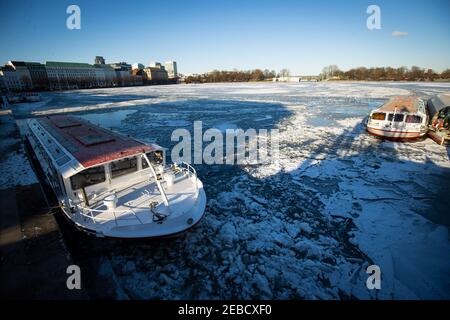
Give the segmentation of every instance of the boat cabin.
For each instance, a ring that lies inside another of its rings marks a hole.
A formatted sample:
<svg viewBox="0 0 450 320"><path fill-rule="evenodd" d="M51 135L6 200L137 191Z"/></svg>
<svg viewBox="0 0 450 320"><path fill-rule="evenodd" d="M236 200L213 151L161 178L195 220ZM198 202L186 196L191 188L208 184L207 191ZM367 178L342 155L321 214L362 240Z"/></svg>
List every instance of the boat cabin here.
<svg viewBox="0 0 450 320"><path fill-rule="evenodd" d="M398 97L391 100L386 103L379 108L370 113L367 123L367 130L371 133L375 135L388 138L409 139L417 138L425 134L428 118L424 102L416 96L408 96L406 97Z"/></svg>

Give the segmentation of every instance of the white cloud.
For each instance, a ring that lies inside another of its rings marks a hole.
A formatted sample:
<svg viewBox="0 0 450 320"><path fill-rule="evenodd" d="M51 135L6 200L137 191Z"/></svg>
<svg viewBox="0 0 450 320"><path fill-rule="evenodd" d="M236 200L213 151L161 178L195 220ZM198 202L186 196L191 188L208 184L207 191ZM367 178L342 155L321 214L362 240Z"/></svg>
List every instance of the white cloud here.
<svg viewBox="0 0 450 320"><path fill-rule="evenodd" d="M404 37L408 36L408 32L397 31L393 31L392 34L393 37Z"/></svg>

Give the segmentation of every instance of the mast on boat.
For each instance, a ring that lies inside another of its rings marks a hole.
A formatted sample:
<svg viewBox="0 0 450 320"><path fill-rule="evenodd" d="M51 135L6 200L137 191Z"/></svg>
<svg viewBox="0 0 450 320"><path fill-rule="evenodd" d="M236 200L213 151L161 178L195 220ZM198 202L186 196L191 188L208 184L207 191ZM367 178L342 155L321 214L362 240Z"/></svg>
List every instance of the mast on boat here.
<svg viewBox="0 0 450 320"><path fill-rule="evenodd" d="M147 162L155 179L155 181L163 199L164 204L168 207L169 207L169 203L164 189L158 179L156 172L153 167L150 161L145 153L143 153L143 156Z"/></svg>

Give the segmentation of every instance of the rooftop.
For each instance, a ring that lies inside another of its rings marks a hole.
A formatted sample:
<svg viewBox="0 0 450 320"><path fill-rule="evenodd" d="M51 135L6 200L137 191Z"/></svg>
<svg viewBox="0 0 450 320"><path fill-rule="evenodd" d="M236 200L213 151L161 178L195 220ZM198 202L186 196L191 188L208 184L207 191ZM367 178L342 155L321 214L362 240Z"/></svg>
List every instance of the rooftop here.
<svg viewBox="0 0 450 320"><path fill-rule="evenodd" d="M93 66L92 65L87 63L69 62L63 62L47 61L46 64L47 67L54 67L79 68L93 68Z"/></svg>
<svg viewBox="0 0 450 320"><path fill-rule="evenodd" d="M416 113L419 111L419 107L418 102L419 102L419 98L415 96L407 96L405 97L397 97L389 101L379 108L378 110L384 112L391 112L395 111L401 113L401 112Z"/></svg>
<svg viewBox="0 0 450 320"><path fill-rule="evenodd" d="M94 67L97 68L107 69L114 70L114 68L107 64L94 64Z"/></svg>
<svg viewBox="0 0 450 320"><path fill-rule="evenodd" d="M21 61L9 61L10 64L16 66L25 66L25 62Z"/></svg>
<svg viewBox="0 0 450 320"><path fill-rule="evenodd" d="M437 112L438 112L444 108L450 107L450 92L448 93L443 93L438 95L431 98L428 104L427 105L429 112L432 116L437 114Z"/></svg>
<svg viewBox="0 0 450 320"><path fill-rule="evenodd" d="M448 106L450 106L450 93L444 93L439 95L438 96L438 97L442 102L443 105L447 107Z"/></svg>
<svg viewBox="0 0 450 320"><path fill-rule="evenodd" d="M154 147L142 143L134 139L105 129L97 126L87 121L75 117L63 115L56 115L37 119L39 122L54 138L86 168L101 164L103 163L149 151L154 150Z"/></svg>

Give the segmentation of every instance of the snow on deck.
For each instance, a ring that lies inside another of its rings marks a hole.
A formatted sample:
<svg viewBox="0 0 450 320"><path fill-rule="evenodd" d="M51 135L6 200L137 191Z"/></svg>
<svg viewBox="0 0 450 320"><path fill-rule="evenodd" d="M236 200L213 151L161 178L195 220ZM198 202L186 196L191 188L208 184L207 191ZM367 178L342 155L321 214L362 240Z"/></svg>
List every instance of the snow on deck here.
<svg viewBox="0 0 450 320"><path fill-rule="evenodd" d="M148 178L143 181L134 185L130 188L116 192L117 200L117 209L112 211L107 209L102 200L98 199L95 204L91 205L96 222L88 227L95 229L96 224L101 224L101 229L109 229L118 226L128 226L153 223L153 214L150 209L149 204L155 202L159 205L155 207L155 211L158 212L166 210L164 206L162 196L157 187L156 183L149 183ZM167 197L170 204L170 214L168 219L177 218L193 207L198 196L195 181L185 173L181 172L175 175L174 184L169 187L165 181L161 182Z"/></svg>
<svg viewBox="0 0 450 320"><path fill-rule="evenodd" d="M93 256L102 255L104 263L99 272L119 283L118 298L140 298L191 299L212 298L337 299L354 297L362 299L450 299L450 257L448 197L450 171L449 150L428 139L416 142L401 143L382 141L365 133L363 122L368 113L396 95L416 95L422 98L450 90L450 84L434 83L340 83L261 84L205 84L103 89L45 93L44 100L48 103L27 104L17 112L23 115L71 111L76 115L92 118L123 133L168 147L174 147L169 137L175 128L192 129L193 121L202 119L204 131L208 128L279 129L280 159L274 163L254 166L195 165L208 197L206 217L200 224L184 237L168 242L119 243L96 250ZM376 292L367 290L365 268L371 264L379 265L382 272L382 289ZM121 113L110 123L108 114ZM85 242L97 240L88 237Z"/></svg>

